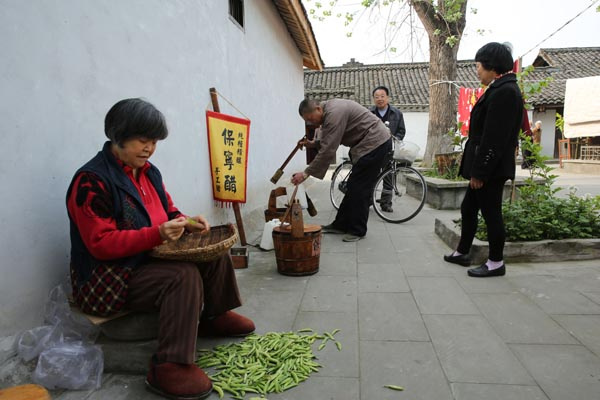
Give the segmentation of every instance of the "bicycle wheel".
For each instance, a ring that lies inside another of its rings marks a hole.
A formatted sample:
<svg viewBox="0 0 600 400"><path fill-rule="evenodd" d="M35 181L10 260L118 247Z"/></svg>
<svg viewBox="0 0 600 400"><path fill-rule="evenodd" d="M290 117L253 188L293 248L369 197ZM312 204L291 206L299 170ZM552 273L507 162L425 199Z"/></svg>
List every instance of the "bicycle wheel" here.
<svg viewBox="0 0 600 400"><path fill-rule="evenodd" d="M331 180L330 193L330 199L332 204L337 211L345 195L346 191L346 186L348 178L351 172L352 166L351 161L344 161L337 167L333 173Z"/></svg>
<svg viewBox="0 0 600 400"><path fill-rule="evenodd" d="M394 167L382 173L378 179L373 194L373 203L376 213L383 219L388 222L399 223L405 222L413 218L420 212L424 205L427 192L427 188L425 180L419 172L410 166L394 166Z"/></svg>

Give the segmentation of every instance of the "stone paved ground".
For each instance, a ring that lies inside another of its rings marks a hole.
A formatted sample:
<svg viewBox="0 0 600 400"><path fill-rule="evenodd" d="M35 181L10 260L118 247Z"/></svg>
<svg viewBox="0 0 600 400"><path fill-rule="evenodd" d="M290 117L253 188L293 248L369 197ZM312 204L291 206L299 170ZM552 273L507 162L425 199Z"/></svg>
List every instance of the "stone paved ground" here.
<svg viewBox="0 0 600 400"><path fill-rule="evenodd" d="M240 311L254 319L259 332L294 330L309 327L321 331L339 328L344 351L339 352L332 346L318 354L323 370L300 386L282 394L268 396L269 400L295 399L352 400L356 399L467 400L600 399L600 261L509 265L506 277L483 279L468 278L465 268L443 262L442 255L450 250L433 234L434 217L446 212L425 208L415 220L399 225L386 224L374 214L370 217L368 237L357 243L342 243L340 236L328 235L323 238L320 272L310 277L286 277L277 274L273 252L252 251L250 268L236 272L245 303ZM56 393L59 400L82 399L159 399L143 389L143 376L107 375L99 391ZM320 212L314 223L328 223L334 214L327 198L326 182L314 184L310 189ZM382 387L387 384L402 385L406 391L396 392ZM205 342L198 344L205 347L224 341Z"/></svg>

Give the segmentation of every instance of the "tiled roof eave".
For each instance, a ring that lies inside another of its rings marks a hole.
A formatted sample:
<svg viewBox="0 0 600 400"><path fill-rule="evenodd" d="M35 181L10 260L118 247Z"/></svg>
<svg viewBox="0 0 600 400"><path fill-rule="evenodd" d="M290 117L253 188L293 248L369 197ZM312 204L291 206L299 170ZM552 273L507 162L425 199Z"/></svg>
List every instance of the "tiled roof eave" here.
<svg viewBox="0 0 600 400"><path fill-rule="evenodd" d="M315 70L323 70L324 66L313 30L309 20L305 9L300 0L272 0L303 58L303 65L307 68Z"/></svg>
<svg viewBox="0 0 600 400"><path fill-rule="evenodd" d="M318 96L320 101L332 98L345 98L354 100L365 106L372 106L371 90L378 85L387 86L391 92L391 103L404 111L413 111L426 112L429 108L429 88L428 63L404 63L361 65L357 61L346 67L329 67L320 72L305 71L305 86L307 96ZM592 48L544 49L539 54L544 55L555 64L534 69L526 78L527 82L541 81L550 76L554 79L540 92L527 101L535 107L559 108L564 105L565 83L568 79L600 75L600 47ZM456 82L459 86L475 88L480 86L476 73L473 60L457 61L457 75Z"/></svg>

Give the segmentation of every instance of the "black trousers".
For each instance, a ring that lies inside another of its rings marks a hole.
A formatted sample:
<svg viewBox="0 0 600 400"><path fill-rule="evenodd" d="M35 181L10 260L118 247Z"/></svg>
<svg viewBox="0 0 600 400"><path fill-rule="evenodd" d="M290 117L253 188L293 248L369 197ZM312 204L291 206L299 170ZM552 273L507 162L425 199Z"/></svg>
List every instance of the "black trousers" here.
<svg viewBox="0 0 600 400"><path fill-rule="evenodd" d="M392 202L394 186L394 177L391 175L389 175L384 178L383 185L383 189L380 198L380 202L382 206L384 205L391 206ZM382 167L381 172L385 171L389 164L393 159L393 154L391 151L386 157L384 163Z"/></svg>
<svg viewBox="0 0 600 400"><path fill-rule="evenodd" d="M494 179L485 183L482 188L475 190L468 187L465 196L461 205L461 215L462 219L461 236L457 251L463 254L468 254L475 236L478 222L478 212L480 209L487 226L487 230L489 245L489 259L493 261L503 261L503 250L505 242L505 232L502 215L502 196L505 179Z"/></svg>
<svg viewBox="0 0 600 400"><path fill-rule="evenodd" d="M390 152L392 144L391 139L360 158L353 166L347 182L347 190L338 210L333 226L350 234L361 236L365 236L367 232L367 225L370 205L371 205L373 192L377 178L386 160L386 155Z"/></svg>
<svg viewBox="0 0 600 400"><path fill-rule="evenodd" d="M532 152L528 150L523 150L522 154L523 160L521 166L522 164L522 168L529 168L533 166L535 160L530 156L532 156Z"/></svg>

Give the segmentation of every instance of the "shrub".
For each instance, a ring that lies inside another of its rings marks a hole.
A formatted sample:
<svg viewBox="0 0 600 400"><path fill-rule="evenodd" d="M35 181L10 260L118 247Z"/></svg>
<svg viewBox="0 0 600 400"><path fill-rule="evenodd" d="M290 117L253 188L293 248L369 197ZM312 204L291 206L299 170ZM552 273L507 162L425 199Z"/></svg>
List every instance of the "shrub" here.
<svg viewBox="0 0 600 400"><path fill-rule="evenodd" d="M530 176L526 181L526 185L519 189L520 198L514 202L507 201L503 203L503 215L507 241L532 241L548 239L555 240L573 238L600 238L600 196L578 196L576 188L571 188L567 197L561 198L556 195L560 189L553 186L557 176L551 173L552 169L544 163L548 158L540 155L540 146L532 143L530 137L522 137L522 147L532 152L533 165L530 171ZM476 237L481 240L487 240L487 234L484 220L480 215ZM535 177L542 178L540 183L535 181Z"/></svg>

